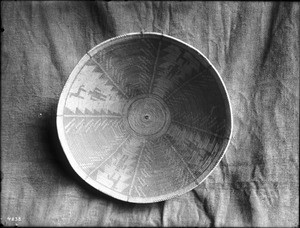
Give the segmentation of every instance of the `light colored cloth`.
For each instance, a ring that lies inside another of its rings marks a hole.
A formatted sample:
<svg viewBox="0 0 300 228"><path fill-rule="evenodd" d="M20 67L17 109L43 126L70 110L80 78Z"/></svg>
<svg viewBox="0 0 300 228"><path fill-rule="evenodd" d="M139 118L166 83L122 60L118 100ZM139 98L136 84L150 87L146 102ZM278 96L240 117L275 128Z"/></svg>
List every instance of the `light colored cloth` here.
<svg viewBox="0 0 300 228"><path fill-rule="evenodd" d="M36 226L238 226L299 226L299 40L299 2L293 2L138 2L111 2L49 2L8 1L1 3L1 15L3 31L1 35L1 168L2 175L1 208L1 223L5 225ZM90 188L74 174L64 156L57 136L55 123L57 103L63 87L72 70L84 54L94 46L112 37L142 30L152 32L162 32L180 39L194 46L207 56L219 72L226 85L232 103L233 119L233 138L225 156L210 176L197 188L181 196L164 202L141 205L118 201Z"/></svg>

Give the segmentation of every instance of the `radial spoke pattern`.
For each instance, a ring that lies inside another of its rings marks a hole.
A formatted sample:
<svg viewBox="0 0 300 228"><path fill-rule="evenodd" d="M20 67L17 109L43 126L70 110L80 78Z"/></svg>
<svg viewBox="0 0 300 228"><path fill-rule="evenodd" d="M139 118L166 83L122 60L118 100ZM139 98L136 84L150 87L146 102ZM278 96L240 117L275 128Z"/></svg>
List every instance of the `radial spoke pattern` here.
<svg viewBox="0 0 300 228"><path fill-rule="evenodd" d="M116 38L94 48L78 65L72 73L65 87L60 99L57 118L58 122L60 140L73 168L91 185L107 194L122 200L142 203L160 201L184 193L193 188L206 178L208 174L217 164L224 152L230 137L231 127L228 98L217 73L202 55L179 41L166 36L147 33L141 35L137 34Z"/></svg>
<svg viewBox="0 0 300 228"><path fill-rule="evenodd" d="M157 65L160 51L161 47L161 40L159 43L158 51L157 49L157 54L154 65L153 69L153 73L151 79L149 87L149 94L153 93L152 92L152 89L155 76Z"/></svg>

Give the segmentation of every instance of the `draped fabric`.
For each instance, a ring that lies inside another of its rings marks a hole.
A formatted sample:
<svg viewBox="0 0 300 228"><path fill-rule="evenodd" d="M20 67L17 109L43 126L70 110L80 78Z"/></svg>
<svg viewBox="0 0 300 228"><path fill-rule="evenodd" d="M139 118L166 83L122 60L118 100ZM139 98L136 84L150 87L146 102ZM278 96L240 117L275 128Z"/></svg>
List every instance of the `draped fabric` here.
<svg viewBox="0 0 300 228"><path fill-rule="evenodd" d="M202 226L299 226L299 62L299 2L235 2L131 1L84 2L76 1L32 1L3 1L1 5L1 208L1 224L6 225L33 226ZM88 186L71 168L60 145L56 128L56 109L60 94L72 70L84 54L98 44L112 37L142 30L167 34L190 44L202 52L218 70L225 84L231 101L233 118L233 136L225 156L208 178L195 189L181 196L162 202L147 204L133 204L114 199Z"/></svg>

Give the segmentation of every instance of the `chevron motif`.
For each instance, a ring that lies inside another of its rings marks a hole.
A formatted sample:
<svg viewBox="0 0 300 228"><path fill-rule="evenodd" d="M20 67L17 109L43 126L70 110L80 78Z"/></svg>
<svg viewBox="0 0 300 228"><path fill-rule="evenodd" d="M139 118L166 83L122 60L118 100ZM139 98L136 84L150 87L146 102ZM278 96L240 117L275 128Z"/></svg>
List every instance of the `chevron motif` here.
<svg viewBox="0 0 300 228"><path fill-rule="evenodd" d="M183 83L187 80L187 75L195 75L203 70L203 66L199 66L199 63L195 63L196 59L188 52L177 46L171 44L167 46L163 41L160 56L158 63L157 70L157 76L154 83L153 93L158 95L163 98L175 88L179 87Z"/></svg>
<svg viewBox="0 0 300 228"><path fill-rule="evenodd" d="M104 70L128 97L133 97L142 94L148 93L148 89L153 71L153 69L159 43L154 40L148 39L146 38L116 45L115 47L108 52L104 50L98 53L93 57L96 62L100 63ZM138 46L140 48L135 48Z"/></svg>
<svg viewBox="0 0 300 228"><path fill-rule="evenodd" d="M204 74L200 77L196 77L191 83L187 84L183 84L174 91L176 92L171 92L165 100L167 104L170 108L170 112L172 113L172 120L182 124L186 126L191 126L195 127L199 129L203 129L216 135L220 135L224 134L228 120L224 119L226 115L224 112L225 108L222 101L216 99L215 97L221 97L219 88L214 81L214 79L206 79L206 74ZM205 80L201 80L203 76Z"/></svg>
<svg viewBox="0 0 300 228"><path fill-rule="evenodd" d="M83 169L85 169L88 174L94 166L110 155L111 151L116 150L116 149L124 139L125 136L120 134L118 137L112 138L113 134L111 128L109 128L104 132L89 132L85 133L85 132L69 134L65 134L69 143L70 150L72 150L74 158Z"/></svg>
<svg viewBox="0 0 300 228"><path fill-rule="evenodd" d="M191 175L186 167L182 163L182 162L174 152L173 147L172 149L171 144L162 139L157 139L153 142L149 141L147 142L143 152L143 155L140 159L139 164L139 168L137 171L136 177L133 181L131 192L130 196L139 197L153 197L153 192L158 192L162 194L184 186L192 180ZM153 185L153 180L160 180L160 182Z"/></svg>
<svg viewBox="0 0 300 228"><path fill-rule="evenodd" d="M99 167L97 173L96 180L103 184L107 184L107 187L113 188L116 192L121 192L124 194L129 194L129 188L131 181L129 180L133 178L133 173L135 168L134 164L136 164L141 145L140 141L134 138L132 138L125 143L121 150L109 159L104 165Z"/></svg>
<svg viewBox="0 0 300 228"><path fill-rule="evenodd" d="M227 121L224 117L220 115L219 107L213 106L210 110L210 111L205 113L203 110L191 110L190 111L188 107L183 106L181 109L172 116L172 122L182 127L185 127L191 130L193 130L197 132L204 132L210 135L212 135L219 138L226 138L229 137L225 135L225 133ZM194 105L190 102L189 106L190 105Z"/></svg>
<svg viewBox="0 0 300 228"><path fill-rule="evenodd" d="M117 136L116 132L122 132L124 135L124 129L121 128L120 125L122 123L122 119L120 118L94 118L88 119L84 117L80 117L82 118L73 118L66 124L65 129L66 134L72 133L76 134L92 132L102 131L106 129L107 128L111 128L114 132Z"/></svg>
<svg viewBox="0 0 300 228"><path fill-rule="evenodd" d="M178 150L180 154L182 154L183 158L186 162L192 171L196 175L194 176L199 176L205 170L202 170L206 167L205 164L210 164L206 161L211 161L218 152L222 145L224 140L207 133L187 128L178 124L171 124L166 136L174 145Z"/></svg>

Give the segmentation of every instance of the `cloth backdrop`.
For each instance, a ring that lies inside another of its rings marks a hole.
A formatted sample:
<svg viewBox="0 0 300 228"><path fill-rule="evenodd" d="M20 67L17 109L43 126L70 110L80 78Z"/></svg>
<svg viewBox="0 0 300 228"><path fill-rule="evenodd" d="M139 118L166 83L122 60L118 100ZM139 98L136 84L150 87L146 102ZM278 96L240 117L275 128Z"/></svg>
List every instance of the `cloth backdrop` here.
<svg viewBox="0 0 300 228"><path fill-rule="evenodd" d="M267 226L299 226L299 90L299 2L167 2L111 1L103 2L55 1L35 2L23 1L1 1L1 171L1 224L6 225L33 226ZM228 90L233 110L233 138L223 159L209 177L195 189L177 198L152 204L136 204L123 202L110 197L90 187L76 175L68 163L59 142L56 129L56 109L61 91L72 70L84 54L96 45L112 37L142 30L149 32L160 32L173 36L190 44L206 55L219 72Z"/></svg>

